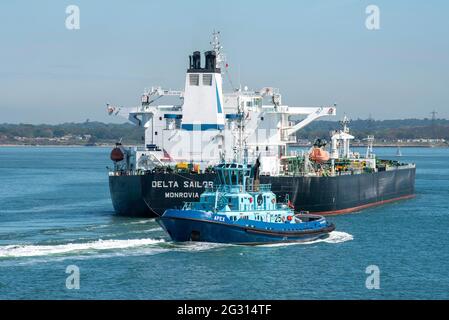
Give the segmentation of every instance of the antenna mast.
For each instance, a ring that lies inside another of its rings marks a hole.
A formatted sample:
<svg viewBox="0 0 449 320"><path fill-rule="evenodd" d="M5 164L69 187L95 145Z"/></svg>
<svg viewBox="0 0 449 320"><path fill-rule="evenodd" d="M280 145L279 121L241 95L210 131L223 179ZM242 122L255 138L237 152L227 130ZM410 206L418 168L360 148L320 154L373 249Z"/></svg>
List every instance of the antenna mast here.
<svg viewBox="0 0 449 320"><path fill-rule="evenodd" d="M218 68L222 67L225 62L226 62L226 58L224 54L220 51L224 48L221 45L219 38L220 34L220 33L218 30L217 33L214 29L214 31L212 34L212 41L209 43L213 46L212 47L216 54L216 67Z"/></svg>
<svg viewBox="0 0 449 320"><path fill-rule="evenodd" d="M341 125L344 133L349 133L349 129L348 125L350 122L349 118L345 115L344 116L344 117L340 122Z"/></svg>
<svg viewBox="0 0 449 320"><path fill-rule="evenodd" d="M372 135L368 135L367 140L366 138L367 142L366 158L370 159L373 158L374 152L373 154L373 150L374 136Z"/></svg>

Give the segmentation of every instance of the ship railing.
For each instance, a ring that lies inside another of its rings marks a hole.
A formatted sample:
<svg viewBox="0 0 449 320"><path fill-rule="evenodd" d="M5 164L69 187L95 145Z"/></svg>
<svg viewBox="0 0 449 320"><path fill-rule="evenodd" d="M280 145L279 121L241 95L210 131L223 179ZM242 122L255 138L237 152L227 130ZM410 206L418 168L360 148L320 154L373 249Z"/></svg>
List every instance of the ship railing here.
<svg viewBox="0 0 449 320"><path fill-rule="evenodd" d="M211 186L205 187L205 192L209 192L210 193L218 191L221 192L242 192L243 190L243 186L241 185L221 185L217 186Z"/></svg>
<svg viewBox="0 0 449 320"><path fill-rule="evenodd" d="M205 187L205 192L212 193L217 191L218 187L216 186L207 186L209 187Z"/></svg>
<svg viewBox="0 0 449 320"><path fill-rule="evenodd" d="M386 167L386 171L390 171L397 170L407 169L414 168L415 166L415 164L411 163L406 164L402 163L397 164L399 165L393 166L388 166Z"/></svg>
<svg viewBox="0 0 449 320"><path fill-rule="evenodd" d="M109 176L128 176L143 175L147 174L148 171L144 170L111 170L108 172Z"/></svg>
<svg viewBox="0 0 449 320"><path fill-rule="evenodd" d="M257 184L253 185L249 185L246 187L246 191L249 192L267 192L271 191L271 184Z"/></svg>
<svg viewBox="0 0 449 320"><path fill-rule="evenodd" d="M251 192L267 192L271 191L271 184L256 184L252 185L246 185L246 187L244 191L243 189L243 185L227 185L213 186L209 186L205 188L205 192L212 193L219 191L222 192L244 192L242 191Z"/></svg>

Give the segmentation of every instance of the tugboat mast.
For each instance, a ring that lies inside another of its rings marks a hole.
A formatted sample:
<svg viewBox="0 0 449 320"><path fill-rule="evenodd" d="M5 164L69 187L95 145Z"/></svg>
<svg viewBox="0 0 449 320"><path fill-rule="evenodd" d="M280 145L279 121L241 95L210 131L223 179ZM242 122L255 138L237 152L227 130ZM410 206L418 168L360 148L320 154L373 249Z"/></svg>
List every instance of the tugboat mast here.
<svg viewBox="0 0 449 320"><path fill-rule="evenodd" d="M245 137L245 114L241 107L239 105L237 114L238 116L237 125L236 144L234 148L234 159L236 162L243 163L247 163L248 161L248 149L247 143Z"/></svg>

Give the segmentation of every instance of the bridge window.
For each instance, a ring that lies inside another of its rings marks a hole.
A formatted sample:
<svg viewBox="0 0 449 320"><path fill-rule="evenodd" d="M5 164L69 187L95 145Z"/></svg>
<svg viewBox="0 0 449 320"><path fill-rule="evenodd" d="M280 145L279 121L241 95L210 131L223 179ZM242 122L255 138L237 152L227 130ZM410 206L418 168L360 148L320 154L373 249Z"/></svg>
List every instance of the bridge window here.
<svg viewBox="0 0 449 320"><path fill-rule="evenodd" d="M206 86L212 86L212 74L203 74L203 85Z"/></svg>
<svg viewBox="0 0 449 320"><path fill-rule="evenodd" d="M199 86L199 74L191 74L189 75L190 85L193 86Z"/></svg>

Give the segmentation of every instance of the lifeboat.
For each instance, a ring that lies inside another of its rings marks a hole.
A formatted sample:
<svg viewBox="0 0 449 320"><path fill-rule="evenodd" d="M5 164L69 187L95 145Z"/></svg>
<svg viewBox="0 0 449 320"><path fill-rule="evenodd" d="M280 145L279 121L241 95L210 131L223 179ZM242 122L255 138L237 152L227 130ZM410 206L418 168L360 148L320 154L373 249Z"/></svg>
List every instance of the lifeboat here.
<svg viewBox="0 0 449 320"><path fill-rule="evenodd" d="M116 162L120 162L120 161L124 160L124 153L121 147L120 146L116 146L111 152L110 157L112 161Z"/></svg>
<svg viewBox="0 0 449 320"><path fill-rule="evenodd" d="M319 162L319 163L328 161L330 158L329 154L327 151L323 150L320 148L314 148L311 152L309 156L309 157L312 161Z"/></svg>

